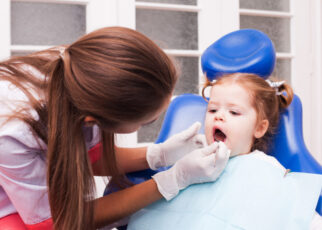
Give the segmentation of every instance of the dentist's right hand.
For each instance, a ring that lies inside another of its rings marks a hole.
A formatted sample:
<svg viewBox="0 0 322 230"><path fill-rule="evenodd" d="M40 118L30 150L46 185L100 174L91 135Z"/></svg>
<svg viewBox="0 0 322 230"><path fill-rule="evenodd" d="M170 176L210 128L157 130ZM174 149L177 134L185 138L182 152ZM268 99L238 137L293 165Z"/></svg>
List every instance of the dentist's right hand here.
<svg viewBox="0 0 322 230"><path fill-rule="evenodd" d="M208 182L215 181L220 175L224 169L226 165L230 155L230 151L223 142L216 142L208 146L195 150L178 160L170 169L156 174L152 177L155 181L157 185L159 191L163 196L166 200L170 200L178 194L179 190L183 189L192 184Z"/></svg>

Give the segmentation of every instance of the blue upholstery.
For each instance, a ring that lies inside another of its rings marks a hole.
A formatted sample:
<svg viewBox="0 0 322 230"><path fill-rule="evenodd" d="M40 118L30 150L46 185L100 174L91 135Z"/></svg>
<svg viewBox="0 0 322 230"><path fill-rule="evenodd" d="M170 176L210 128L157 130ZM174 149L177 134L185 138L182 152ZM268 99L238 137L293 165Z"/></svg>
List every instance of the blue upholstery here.
<svg viewBox="0 0 322 230"><path fill-rule="evenodd" d="M252 29L242 29L230 33L222 37L207 48L202 55L201 60L202 68L208 79L211 81L226 73L233 73L237 72L248 73L252 73L260 76L265 79L268 78L274 69L275 63L275 51L273 43L267 35L260 31Z"/></svg>

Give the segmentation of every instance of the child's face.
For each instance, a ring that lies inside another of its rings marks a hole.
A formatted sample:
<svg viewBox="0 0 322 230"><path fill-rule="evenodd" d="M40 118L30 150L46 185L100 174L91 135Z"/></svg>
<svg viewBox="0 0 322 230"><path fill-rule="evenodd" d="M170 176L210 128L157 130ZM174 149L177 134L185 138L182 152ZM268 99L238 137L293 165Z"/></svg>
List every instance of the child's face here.
<svg viewBox="0 0 322 230"><path fill-rule="evenodd" d="M212 88L205 121L205 133L208 144L212 144L215 141L223 141L231 151L231 156L249 153L250 151L255 137L258 138L262 136L266 132L266 128L263 133L262 127L257 124L257 114L251 103L251 98L248 92L241 86L235 83L225 83L213 86Z"/></svg>

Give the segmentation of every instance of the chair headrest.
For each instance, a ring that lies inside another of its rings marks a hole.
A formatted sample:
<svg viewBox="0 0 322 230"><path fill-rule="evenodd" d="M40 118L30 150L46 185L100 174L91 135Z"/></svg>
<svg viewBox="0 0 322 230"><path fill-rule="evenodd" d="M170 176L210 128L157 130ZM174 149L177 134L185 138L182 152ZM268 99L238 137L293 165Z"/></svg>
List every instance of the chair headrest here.
<svg viewBox="0 0 322 230"><path fill-rule="evenodd" d="M201 63L203 72L205 73L209 81L214 80L220 76L227 73L234 73L239 72L256 74L265 79L267 79L274 69L275 63L275 48L270 38L261 31L253 29L242 29L230 33L222 37L208 47L201 56Z"/></svg>

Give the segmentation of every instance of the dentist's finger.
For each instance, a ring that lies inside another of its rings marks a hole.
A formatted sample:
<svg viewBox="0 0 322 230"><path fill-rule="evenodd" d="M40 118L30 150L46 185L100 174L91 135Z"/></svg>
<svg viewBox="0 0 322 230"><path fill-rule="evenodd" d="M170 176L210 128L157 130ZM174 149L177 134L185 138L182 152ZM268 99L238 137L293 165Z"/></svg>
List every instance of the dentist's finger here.
<svg viewBox="0 0 322 230"><path fill-rule="evenodd" d="M201 148L205 147L206 145L207 147L207 143L206 138L204 134L197 134L194 138L194 142L196 146L196 147Z"/></svg>
<svg viewBox="0 0 322 230"><path fill-rule="evenodd" d="M199 131L201 126L201 123L199 122L195 122L194 124L190 126L187 130L183 131L181 136L182 140L187 140L191 138L196 135Z"/></svg>
<svg viewBox="0 0 322 230"><path fill-rule="evenodd" d="M222 164L226 164L226 163L228 160L231 152L232 151L228 149L228 148L223 142L219 142L218 145L218 149L216 155L216 164L218 165Z"/></svg>
<svg viewBox="0 0 322 230"><path fill-rule="evenodd" d="M216 142L212 143L211 145L207 146L202 149L201 148L201 152L203 156L207 156L213 154L217 151L219 144Z"/></svg>

